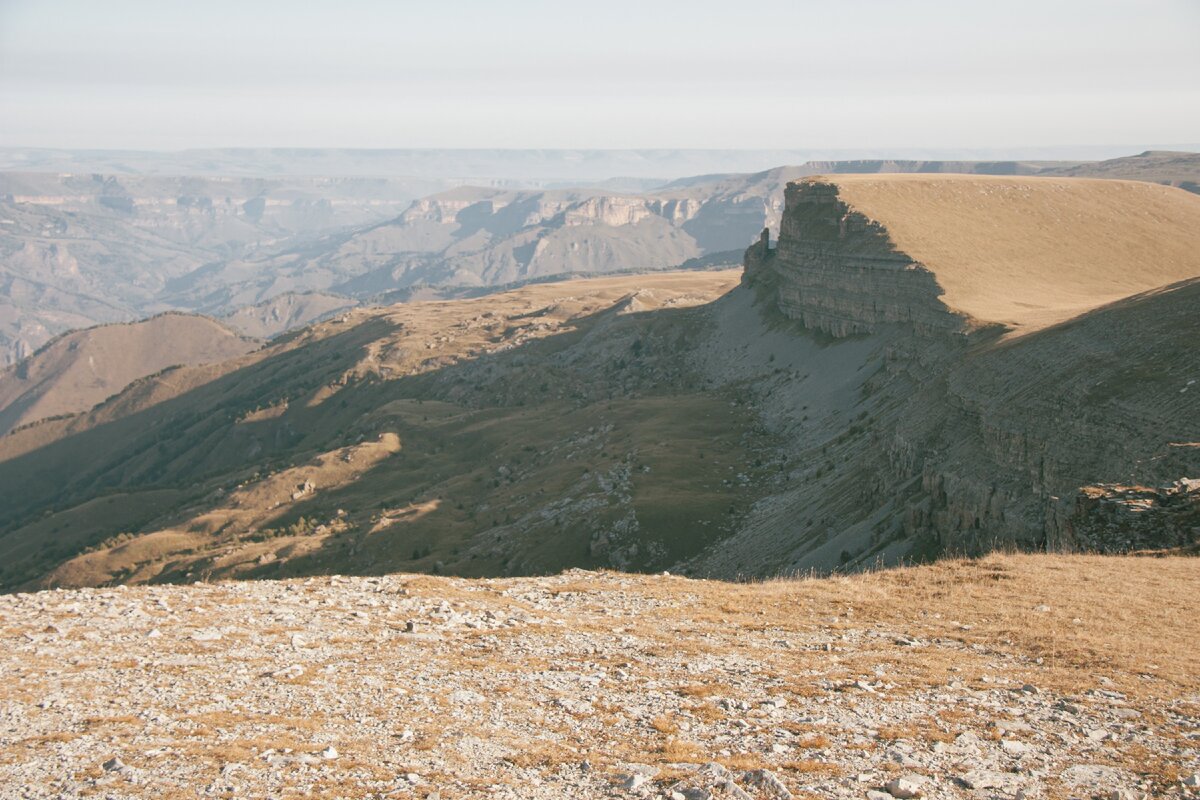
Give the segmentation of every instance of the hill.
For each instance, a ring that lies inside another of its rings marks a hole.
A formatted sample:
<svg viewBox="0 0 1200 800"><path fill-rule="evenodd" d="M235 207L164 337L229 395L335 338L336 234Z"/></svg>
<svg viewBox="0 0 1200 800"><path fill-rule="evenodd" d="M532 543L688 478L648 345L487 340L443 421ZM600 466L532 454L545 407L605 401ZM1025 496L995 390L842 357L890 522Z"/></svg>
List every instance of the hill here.
<svg viewBox="0 0 1200 800"><path fill-rule="evenodd" d="M751 246L740 287L732 272L679 272L533 284L477 298L357 309L279 338L241 359L140 381L88 414L34 425L0 439L0 479L14 498L0 509L0 552L5 586L85 585L350 572L438 571L471 576L538 574L574 567L681 571L719 577L844 570L1002 548L1112 552L1193 545L1200 518L1199 354L1191 344L1200 292L1200 265L1184 245L1200 226L1197 198L1177 189L1141 184L1030 177L854 176L805 179L788 185L778 247Z"/></svg>
<svg viewBox="0 0 1200 800"><path fill-rule="evenodd" d="M796 187L799 204L805 194L836 186L837 199L848 207L847 228L860 214L889 236L895 255L912 259L905 269L931 275L938 288L938 301L952 313L968 316L974 326L995 323L1023 331L1044 327L1124 297L1200 275L1200 197L1138 182L1089 180L1017 179L1004 177L893 175L884 177L842 176L825 183L815 178Z"/></svg>
<svg viewBox="0 0 1200 800"><path fill-rule="evenodd" d="M1197 782L1192 701L1199 689L1195 627L1200 595L1194 559L1040 555L958 561L843 578L741 584L577 571L540 579L470 580L411 575L44 592L0 597L0 669L13 678L0 686L0 712L10 722L0 745L0 783L72 796L185 797L203 790L225 796L584 798L634 797L881 798L915 793L942 798L1153 796L1183 798Z"/></svg>
<svg viewBox="0 0 1200 800"><path fill-rule="evenodd" d="M26 359L0 372L0 435L23 424L50 417L75 414L88 410L136 380L172 367L222 362L248 352L257 346L257 342L239 336L217 322L198 316L167 313L138 323L116 324L85 329L60 336Z"/></svg>
<svg viewBox="0 0 1200 800"><path fill-rule="evenodd" d="M1200 152L1147 151L1137 155L1111 159L1097 162L1086 162L1071 166L1049 168L1038 174L1072 177L1089 177L1145 181L1179 187L1193 193L1200 193Z"/></svg>

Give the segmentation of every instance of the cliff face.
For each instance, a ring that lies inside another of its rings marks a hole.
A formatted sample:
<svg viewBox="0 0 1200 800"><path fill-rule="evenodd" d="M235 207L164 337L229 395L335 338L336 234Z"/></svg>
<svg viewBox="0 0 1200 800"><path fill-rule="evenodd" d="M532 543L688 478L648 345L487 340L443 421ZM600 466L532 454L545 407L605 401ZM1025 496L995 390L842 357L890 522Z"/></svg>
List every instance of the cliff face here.
<svg viewBox="0 0 1200 800"><path fill-rule="evenodd" d="M774 273L777 306L784 314L808 327L837 337L874 332L885 323L903 323L922 333L963 333L968 327L966 316L953 313L938 299L942 291L932 272L895 247L884 226L849 208L839 197L836 185L825 183L805 182L790 184L786 191L786 211L781 220L779 244L775 251L756 250L749 258L757 262L747 270L750 275L764 267Z"/></svg>
<svg viewBox="0 0 1200 800"><path fill-rule="evenodd" d="M784 570L829 567L937 553L979 553L993 548L1113 550L1183 545L1200 538L1191 505L1167 492L1141 517L1138 503L1094 499L1101 485L1141 486L1156 497L1181 478L1200 476L1200 383L1200 354L1188 343L1197 332L1200 279L1175 283L1113 303L1098 303L1064 323L1038 327L1039 318L984 319L948 305L945 285L968 270L943 255L937 271L914 257L886 223L846 199L834 180L817 179L789 185L777 248L769 247L768 232L746 252L743 281L766 311L799 323L795 349L809 353L814 332L824 356L804 356L813 373L803 385L770 387L755 399L782 419L778 429L791 437L790 463L801 464L779 492L763 502L723 557L747 572L780 561ZM1200 275L1200 259L1183 260L1168 251L1177 244L1174 228L1133 227L1115 234L1142 241L1148 263L1174 263L1174 275ZM1077 203L1090 202L1087 187L1069 186L1067 192L1046 189L1054 216L1042 223L1083 213ZM963 260L988 241L987 225L961 231ZM1064 283L1062 291L1101 297L1119 287L1067 285L1086 276L1044 277ZM988 182L950 188L967 197L977 188L989 203L1014 187ZM813 382L846 398L820 418ZM1153 282L1158 278L1129 262L1120 280ZM1200 207L1180 191L1180 220ZM987 306L961 289L955 299L973 309ZM1117 274L1120 266L1096 262L1094 275ZM996 289L985 280L976 282L981 297ZM1129 218L1151 217L1130 208ZM721 571L713 559L703 568Z"/></svg>

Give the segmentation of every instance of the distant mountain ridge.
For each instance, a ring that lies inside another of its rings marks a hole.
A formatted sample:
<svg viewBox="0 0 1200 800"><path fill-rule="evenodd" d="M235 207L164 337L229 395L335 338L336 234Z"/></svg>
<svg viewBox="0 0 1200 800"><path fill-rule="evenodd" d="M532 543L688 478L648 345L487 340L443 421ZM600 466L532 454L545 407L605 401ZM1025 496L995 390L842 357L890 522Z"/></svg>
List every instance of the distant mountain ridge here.
<svg viewBox="0 0 1200 800"><path fill-rule="evenodd" d="M80 413L120 391L134 381L173 366L191 366L224 361L244 354L257 347L257 341L240 336L218 322L201 316L169 313L134 323L105 325L61 335L21 362L0 372L0 435L23 424L50 417Z"/></svg>
<svg viewBox="0 0 1200 800"><path fill-rule="evenodd" d="M1200 153L1171 151L1147 151L1134 156L1122 157L1100 162L1087 162L1072 166L1045 170L1039 174L1069 177L1089 177L1146 181L1179 187L1193 193L1200 194Z"/></svg>
<svg viewBox="0 0 1200 800"><path fill-rule="evenodd" d="M451 179L248 177L17 173L0 174L0 366L18 361L58 333L96 324L132 320L171 309L223 318L238 314L256 335L273 335L313 321L336 306L447 296L551 278L733 264L764 227L777 228L786 181L810 175L890 172L1109 177L1147 180L1200 190L1200 155L1152 152L1104 162L864 160L820 161L750 173L706 173L645 188L652 180L632 177L570 188L550 188L497 178L488 186L461 186ZM621 159L662 165L653 153L629 151L618 156L591 154L610 169L628 166ZM572 153L531 151L519 157L529 163L559 163ZM481 168L512 153L479 153Z"/></svg>
<svg viewBox="0 0 1200 800"><path fill-rule="evenodd" d="M1111 159L1143 148L1200 151L1200 143L1176 143L1169 145L1132 145L996 148L915 148L859 149L837 148L716 149L473 149L221 148L168 151L67 150L9 147L0 149L0 171L62 172L157 175L339 177L473 178L571 183L605 181L615 177L675 179L691 175L759 172L781 164L875 160L936 162L1023 161L1070 161Z"/></svg>

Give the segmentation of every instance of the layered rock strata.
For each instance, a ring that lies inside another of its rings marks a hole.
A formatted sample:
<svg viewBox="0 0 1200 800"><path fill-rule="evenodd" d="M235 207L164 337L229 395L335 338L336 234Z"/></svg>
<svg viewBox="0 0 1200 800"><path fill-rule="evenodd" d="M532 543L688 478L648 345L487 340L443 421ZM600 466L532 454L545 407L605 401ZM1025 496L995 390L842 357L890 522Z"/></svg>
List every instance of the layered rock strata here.
<svg viewBox="0 0 1200 800"><path fill-rule="evenodd" d="M951 311L938 299L942 292L933 273L896 247L884 226L848 206L839 196L836 184L807 181L789 184L786 191L786 210L781 222L779 244L775 250L764 249L761 241L747 253L747 275L767 271L773 272L778 309L807 327L839 337L873 332L885 323L903 323L922 333L962 333L968 328L968 317Z"/></svg>

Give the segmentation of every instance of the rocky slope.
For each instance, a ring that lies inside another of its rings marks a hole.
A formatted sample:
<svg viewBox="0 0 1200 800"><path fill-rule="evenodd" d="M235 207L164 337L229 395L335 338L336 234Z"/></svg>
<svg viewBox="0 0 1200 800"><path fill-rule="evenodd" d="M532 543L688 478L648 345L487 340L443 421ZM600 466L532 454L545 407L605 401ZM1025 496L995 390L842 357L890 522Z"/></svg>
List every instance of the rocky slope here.
<svg viewBox="0 0 1200 800"><path fill-rule="evenodd" d="M0 597L0 669L0 782L12 797L222 797L469 798L903 798L1194 797L1200 777L1196 620L1200 598L1194 560L1042 556L992 557L839 579L726 584L667 577L572 571L553 577L482 581L403 575L43 592Z"/></svg>
<svg viewBox="0 0 1200 800"><path fill-rule="evenodd" d="M164 314L138 323L117 324L76 331L59 337L19 363L0 372L0 435L24 424L50 417L80 413L114 395L134 381L173 367L221 362L245 354L259 345L255 340L245 338L216 322L203 317L179 314Z"/></svg>

